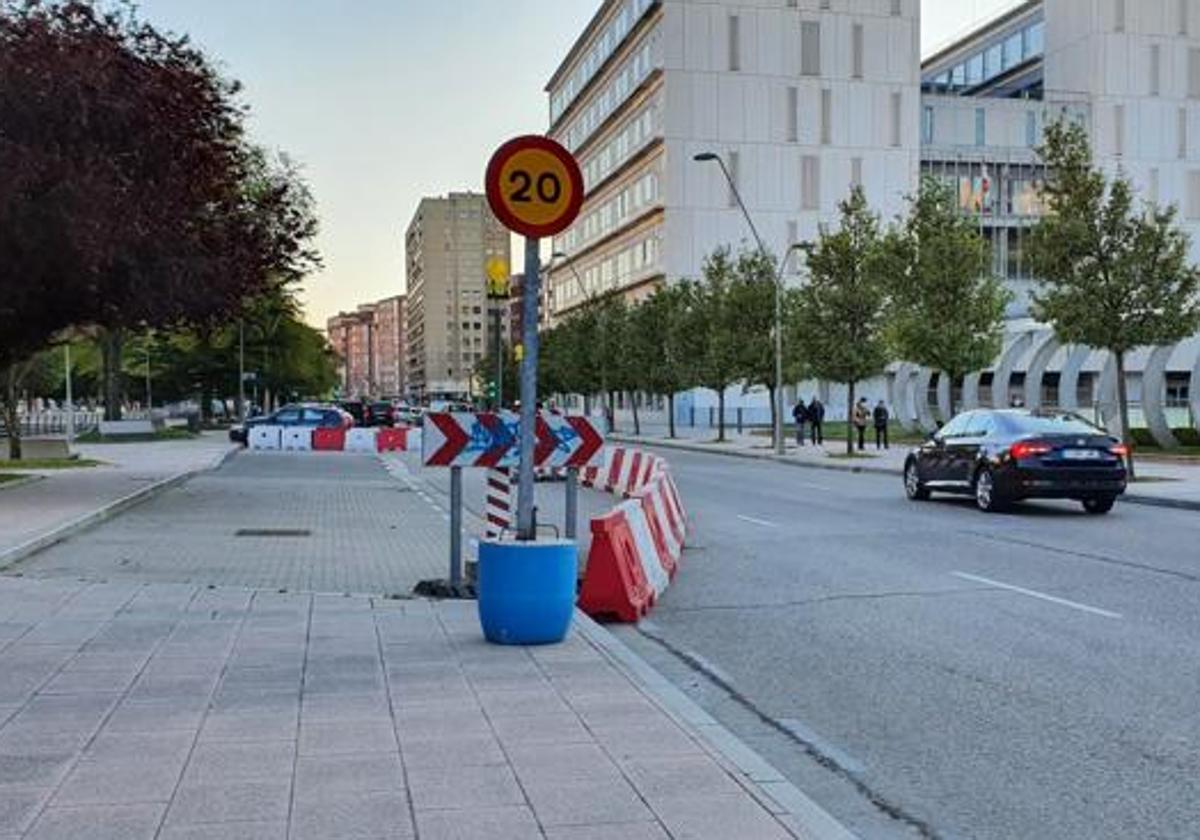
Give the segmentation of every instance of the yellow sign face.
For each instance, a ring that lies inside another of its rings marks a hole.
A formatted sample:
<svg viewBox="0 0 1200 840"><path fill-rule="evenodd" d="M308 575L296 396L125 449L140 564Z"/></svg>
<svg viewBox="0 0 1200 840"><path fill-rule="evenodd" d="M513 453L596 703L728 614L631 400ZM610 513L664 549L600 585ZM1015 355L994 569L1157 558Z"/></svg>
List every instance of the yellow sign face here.
<svg viewBox="0 0 1200 840"><path fill-rule="evenodd" d="M501 257L493 257L486 262L486 272L489 279L496 283L507 282L510 275L509 263Z"/></svg>
<svg viewBox="0 0 1200 840"><path fill-rule="evenodd" d="M559 144L545 137L531 136L516 139L502 146L493 157L488 167L486 182L489 204L499 220L511 230L529 237L551 236L564 230L577 216L583 200L582 177L575 159Z"/></svg>

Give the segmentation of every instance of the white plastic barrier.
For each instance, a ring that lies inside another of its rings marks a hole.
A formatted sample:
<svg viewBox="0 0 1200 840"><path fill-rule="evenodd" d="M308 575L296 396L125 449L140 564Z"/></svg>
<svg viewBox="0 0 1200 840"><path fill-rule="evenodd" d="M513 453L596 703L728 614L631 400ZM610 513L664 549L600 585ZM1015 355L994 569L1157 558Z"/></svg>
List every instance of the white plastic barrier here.
<svg viewBox="0 0 1200 840"><path fill-rule="evenodd" d="M372 453L377 452L376 433L374 428L356 428L349 429L346 436L345 451L349 452Z"/></svg>
<svg viewBox="0 0 1200 840"><path fill-rule="evenodd" d="M281 439L282 449L294 451L307 451L312 449L313 439L313 429L308 427L285 427L282 432Z"/></svg>
<svg viewBox="0 0 1200 840"><path fill-rule="evenodd" d="M250 449L257 450L280 450L282 443L282 427L266 425L250 426L248 440Z"/></svg>

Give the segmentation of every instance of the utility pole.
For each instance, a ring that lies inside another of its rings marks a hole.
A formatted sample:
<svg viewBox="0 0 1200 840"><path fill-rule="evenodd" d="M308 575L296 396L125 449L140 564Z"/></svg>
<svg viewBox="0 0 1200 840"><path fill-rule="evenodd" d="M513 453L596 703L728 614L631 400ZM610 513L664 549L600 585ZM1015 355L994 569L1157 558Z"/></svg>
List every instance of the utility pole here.
<svg viewBox="0 0 1200 840"><path fill-rule="evenodd" d="M239 375L238 398L238 411L239 421L244 422L247 416L246 405L245 382L245 340L244 317L239 320Z"/></svg>
<svg viewBox="0 0 1200 840"><path fill-rule="evenodd" d="M66 411L65 426L66 439L68 446L72 445L75 436L73 395L72 390L72 367L70 342L64 344L65 382L65 407Z"/></svg>

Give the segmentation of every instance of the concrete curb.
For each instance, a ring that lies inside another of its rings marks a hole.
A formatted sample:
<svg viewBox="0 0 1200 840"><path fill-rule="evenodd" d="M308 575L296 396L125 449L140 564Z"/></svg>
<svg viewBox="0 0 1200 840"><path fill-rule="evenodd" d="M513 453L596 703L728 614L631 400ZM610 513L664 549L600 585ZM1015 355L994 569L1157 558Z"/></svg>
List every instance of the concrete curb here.
<svg viewBox="0 0 1200 840"><path fill-rule="evenodd" d="M772 462L787 466L855 473L901 476L903 470L869 465L846 465L834 463L818 463L777 456L772 453L761 453L702 446L675 441L643 438L624 435L609 435L608 439L616 442L720 456ZM1127 493L1121 496L1121 501L1141 505L1191 511L1200 511L1200 501Z"/></svg>
<svg viewBox="0 0 1200 840"><path fill-rule="evenodd" d="M740 781L759 802L793 833L807 840L859 840L855 835L789 781L778 771L608 630L577 609L574 622L579 633L623 674L652 698L667 715L702 742L719 760L741 777Z"/></svg>
<svg viewBox="0 0 1200 840"><path fill-rule="evenodd" d="M8 570L32 556L71 537L96 526L131 508L189 480L199 474L217 469L235 455L240 450L231 448L208 464L182 472L146 486L106 504L96 510L79 517L26 542L0 553L0 572Z"/></svg>
<svg viewBox="0 0 1200 840"><path fill-rule="evenodd" d="M44 476L39 474L31 474L22 476L16 480L0 483L0 491L15 489L38 481L43 480Z"/></svg>

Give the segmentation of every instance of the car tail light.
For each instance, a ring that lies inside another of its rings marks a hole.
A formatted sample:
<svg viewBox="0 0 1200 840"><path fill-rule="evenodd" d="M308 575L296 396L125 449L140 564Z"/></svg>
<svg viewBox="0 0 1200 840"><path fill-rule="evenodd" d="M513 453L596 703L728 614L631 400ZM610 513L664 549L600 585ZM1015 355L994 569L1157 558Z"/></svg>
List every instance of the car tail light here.
<svg viewBox="0 0 1200 840"><path fill-rule="evenodd" d="M1123 443L1111 446L1109 450L1111 454L1121 458L1127 458L1129 453L1129 447Z"/></svg>
<svg viewBox="0 0 1200 840"><path fill-rule="evenodd" d="M1021 441L1012 445L1009 452L1013 460L1020 460L1049 453L1052 449L1051 445L1041 442Z"/></svg>

